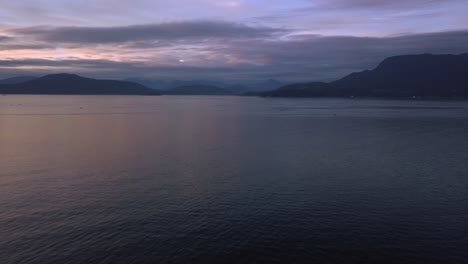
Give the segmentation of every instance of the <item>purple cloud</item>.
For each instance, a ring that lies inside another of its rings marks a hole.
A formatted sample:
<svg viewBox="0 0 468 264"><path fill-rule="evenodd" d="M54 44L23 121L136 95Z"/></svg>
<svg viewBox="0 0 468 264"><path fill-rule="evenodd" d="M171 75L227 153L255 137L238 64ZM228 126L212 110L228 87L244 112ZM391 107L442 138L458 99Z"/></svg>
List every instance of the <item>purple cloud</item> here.
<svg viewBox="0 0 468 264"><path fill-rule="evenodd" d="M134 25L122 27L35 27L15 29L10 31L14 33L33 37L39 40L45 41L71 43L112 43L136 41L147 40L179 40L184 39L193 40L221 38L223 39L246 38L267 38L279 34L289 32L284 29L265 27L253 27L238 23L234 23L215 21L193 21L191 22L179 22L144 25Z"/></svg>

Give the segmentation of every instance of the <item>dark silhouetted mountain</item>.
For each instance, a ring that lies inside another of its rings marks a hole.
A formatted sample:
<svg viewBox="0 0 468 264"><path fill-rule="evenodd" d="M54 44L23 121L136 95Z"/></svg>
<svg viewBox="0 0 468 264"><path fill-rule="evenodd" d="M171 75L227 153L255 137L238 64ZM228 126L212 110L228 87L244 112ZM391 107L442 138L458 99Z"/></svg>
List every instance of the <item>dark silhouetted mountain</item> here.
<svg viewBox="0 0 468 264"><path fill-rule="evenodd" d="M53 74L25 82L13 84L8 84L0 85L0 93L5 94L41 94L84 95L88 94L93 95L159 95L161 92L146 87L140 84L130 82L113 80L100 80L82 77L77 75L61 73L63 74Z"/></svg>
<svg viewBox="0 0 468 264"><path fill-rule="evenodd" d="M468 96L468 54L456 55L435 55L425 54L423 55L417 55L397 56L386 59L374 70L351 74L337 81L331 83L331 85L347 95L364 96L415 97L464 97Z"/></svg>
<svg viewBox="0 0 468 264"><path fill-rule="evenodd" d="M468 98L468 54L454 55L438 55L425 54L421 55L410 55L391 57L386 59L373 70L354 73L336 81L328 83L328 87L322 83L297 84L291 85L272 91L259 94L265 96L274 96L281 97L294 95L294 97L315 97L319 96L338 97L385 97L408 98L414 97L419 98Z"/></svg>
<svg viewBox="0 0 468 264"><path fill-rule="evenodd" d="M233 93L232 91L222 88L214 86L206 85L189 85L187 86L183 86L164 91L165 94L172 95L232 95Z"/></svg>
<svg viewBox="0 0 468 264"><path fill-rule="evenodd" d="M33 80L37 78L38 77L28 76L16 76L18 77L13 77L5 79L0 80L0 84L13 84L25 82Z"/></svg>

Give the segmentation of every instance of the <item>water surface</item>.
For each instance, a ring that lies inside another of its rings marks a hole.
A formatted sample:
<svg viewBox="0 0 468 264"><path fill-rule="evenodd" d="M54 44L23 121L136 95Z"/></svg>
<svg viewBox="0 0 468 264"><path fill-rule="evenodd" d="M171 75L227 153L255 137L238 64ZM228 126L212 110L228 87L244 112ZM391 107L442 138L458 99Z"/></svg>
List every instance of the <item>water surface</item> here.
<svg viewBox="0 0 468 264"><path fill-rule="evenodd" d="M312 99L273 99L237 97L48 96L1 96L0 104L0 263L348 263L468 263L468 102Z"/></svg>

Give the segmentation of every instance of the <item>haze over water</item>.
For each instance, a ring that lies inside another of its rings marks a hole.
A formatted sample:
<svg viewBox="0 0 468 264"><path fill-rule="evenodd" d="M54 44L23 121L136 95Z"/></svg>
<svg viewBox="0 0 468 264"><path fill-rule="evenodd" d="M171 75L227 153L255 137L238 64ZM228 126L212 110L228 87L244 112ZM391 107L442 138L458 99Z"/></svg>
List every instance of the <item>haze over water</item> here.
<svg viewBox="0 0 468 264"><path fill-rule="evenodd" d="M0 102L0 261L4 263L458 263L467 263L468 225L468 106L465 102L311 99L300 100L235 97L198 97L82 96L2 96Z"/></svg>

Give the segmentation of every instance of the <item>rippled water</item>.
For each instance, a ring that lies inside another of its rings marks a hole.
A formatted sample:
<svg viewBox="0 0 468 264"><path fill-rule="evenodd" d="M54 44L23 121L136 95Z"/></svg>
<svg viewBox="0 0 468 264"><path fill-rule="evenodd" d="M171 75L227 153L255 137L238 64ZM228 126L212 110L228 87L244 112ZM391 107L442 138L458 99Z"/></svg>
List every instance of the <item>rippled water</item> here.
<svg viewBox="0 0 468 264"><path fill-rule="evenodd" d="M440 102L314 99L316 100L228 97L12 96L2 96L0 100L0 263L343 263L468 263L468 102Z"/></svg>

